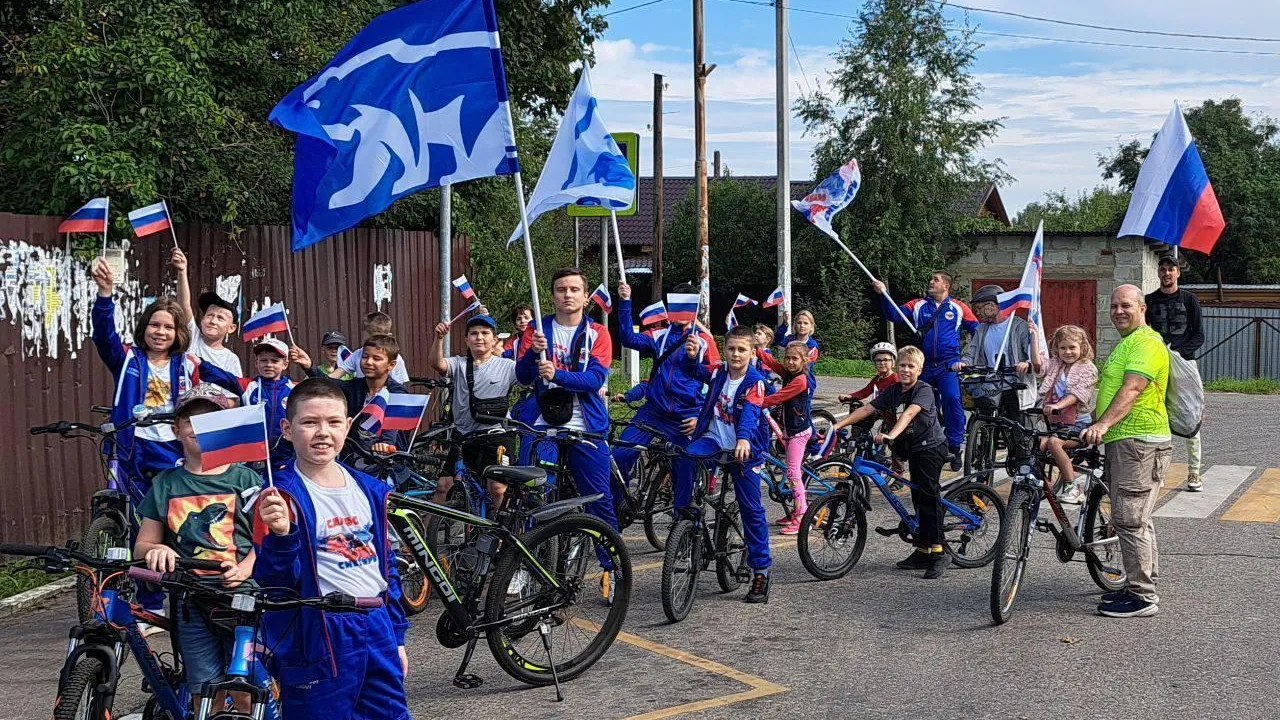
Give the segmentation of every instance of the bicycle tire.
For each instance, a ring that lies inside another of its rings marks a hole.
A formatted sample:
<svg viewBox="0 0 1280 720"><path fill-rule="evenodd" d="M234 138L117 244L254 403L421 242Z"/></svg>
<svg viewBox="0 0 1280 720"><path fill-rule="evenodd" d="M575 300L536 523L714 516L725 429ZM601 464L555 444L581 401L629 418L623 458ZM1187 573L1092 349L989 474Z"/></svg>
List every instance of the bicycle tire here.
<svg viewBox="0 0 1280 720"><path fill-rule="evenodd" d="M667 539L661 575L661 598L664 613L671 623L682 622L689 614L696 598L697 576L701 569L701 562L697 555L698 536L700 532L692 520L685 518L675 522Z"/></svg>
<svg viewBox="0 0 1280 720"><path fill-rule="evenodd" d="M454 584L456 577L455 572L461 566L456 560L458 552L468 541L468 527L463 523L437 515L431 515L427 520L423 537L431 551L444 571L447 578ZM454 509L469 511L465 490L458 483L448 493L443 504Z"/></svg>
<svg viewBox="0 0 1280 720"><path fill-rule="evenodd" d="M851 463L846 460L834 458L806 465L808 469L829 483L837 486L843 482L848 482L856 493L860 493L862 499L869 500L871 493L871 481L866 477L856 473ZM827 493L817 494L809 488L816 484L806 473L804 477L807 497L811 502L822 497Z"/></svg>
<svg viewBox="0 0 1280 720"><path fill-rule="evenodd" d="M1024 575L1029 551L1031 511L1029 507L1030 497L1021 486L1015 485L1011 490L1007 508L1006 521L1002 524L997 542L997 553L994 559L989 599L991 616L995 625L1004 624L1011 617L1014 603Z"/></svg>
<svg viewBox="0 0 1280 720"><path fill-rule="evenodd" d="M996 446L995 428L985 421L979 420L975 418L970 422L966 432L966 439L963 457L963 473L967 476L975 472L994 468L997 451ZM993 474L984 475L990 483Z"/></svg>
<svg viewBox="0 0 1280 720"><path fill-rule="evenodd" d="M974 568L987 565L996 558L999 533L1004 523L1006 510L1005 503L991 487L977 482L967 482L948 491L944 496L950 502L965 509L981 518L981 524L975 529L965 528L966 523L944 506L943 527L943 546L956 565L963 568Z"/></svg>
<svg viewBox="0 0 1280 720"><path fill-rule="evenodd" d="M106 678L105 667L100 659L86 655L80 657L71 671L67 673L65 682L60 683L56 697L53 715L53 720L99 720L110 717L108 708L100 707L101 703L98 687Z"/></svg>
<svg viewBox="0 0 1280 720"><path fill-rule="evenodd" d="M716 575L720 588L725 594L738 589L743 582L738 578L741 570L747 567L747 557L745 537L742 530L738 504L731 501L725 508L723 512L717 515L716 528L714 540Z"/></svg>
<svg viewBox="0 0 1280 720"><path fill-rule="evenodd" d="M81 552L97 558L105 558L109 547L128 547L128 533L113 516L101 515L92 519L82 534L80 544ZM95 594L94 579L82 573L77 573L76 587L78 616L81 624L94 620L94 606ZM118 591L131 585L130 581L121 576L111 582L110 587Z"/></svg>
<svg viewBox="0 0 1280 720"><path fill-rule="evenodd" d="M865 546L867 531L867 523L864 510L857 498L847 488L831 492L810 506L801 522L797 539L797 547L802 564L809 573L820 580L833 580L843 577L858 563ZM823 547L842 551L848 548L848 554L838 561L830 563L823 561Z"/></svg>
<svg viewBox="0 0 1280 720"><path fill-rule="evenodd" d="M406 616L420 614L428 605L431 592L431 587L424 572L414 559L407 543L401 542L397 560L400 573L402 592L401 604ZM425 526L417 512L408 512L408 520L422 538L427 538Z"/></svg>
<svg viewBox="0 0 1280 720"><path fill-rule="evenodd" d="M1127 578L1124 572L1118 543L1111 543L1100 550L1095 548L1085 552L1086 562L1091 577L1097 586L1106 591L1117 591L1123 589L1126 585ZM1104 486L1095 484L1088 499L1089 505L1084 524L1082 542L1087 543L1115 537L1114 529L1111 523L1109 494ZM1107 572L1106 567L1117 568L1121 569L1119 574Z"/></svg>
<svg viewBox="0 0 1280 720"><path fill-rule="evenodd" d="M664 459L654 463L650 470L645 493L643 526L646 538L651 546L660 551L665 550L667 537L675 520L673 489L673 476L670 470L670 463Z"/></svg>
<svg viewBox="0 0 1280 720"><path fill-rule="evenodd" d="M554 659L559 679L566 682L582 674L600 659L617 637L628 610L632 579L630 556L620 535L601 519L582 513L572 513L539 525L520 539L531 556L540 556L539 548L550 543L556 550L552 567L546 567L562 586L577 587L578 593L571 604L541 616L550 626L550 642L557 655ZM513 543L502 550L491 578L485 608L485 622L492 623L534 607L557 592L551 587L536 588L540 575L530 572L528 556ZM488 630L485 637L495 661L511 677L528 685L541 686L553 684L553 678L538 631L539 615L522 622ZM614 568L612 603L583 601L589 582L586 570L600 567L600 552ZM592 631L596 634L570 657L563 657L566 648ZM515 594L511 592L512 583L521 569L528 575ZM589 604L602 610L604 616L597 619L583 617Z"/></svg>
<svg viewBox="0 0 1280 720"><path fill-rule="evenodd" d="M837 421L834 415L829 411L822 409L812 411L810 415L811 421L811 425L815 434L824 435L829 432L832 427L834 427Z"/></svg>

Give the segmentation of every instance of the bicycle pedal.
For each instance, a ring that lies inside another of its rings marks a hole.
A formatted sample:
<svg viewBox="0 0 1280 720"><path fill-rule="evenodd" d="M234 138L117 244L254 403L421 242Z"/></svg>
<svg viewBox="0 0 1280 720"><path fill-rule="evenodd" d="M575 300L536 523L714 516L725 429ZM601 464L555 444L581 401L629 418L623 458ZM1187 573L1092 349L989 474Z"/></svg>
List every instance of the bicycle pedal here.
<svg viewBox="0 0 1280 720"><path fill-rule="evenodd" d="M472 689L479 688L483 683L483 679L475 674L465 673L455 676L452 682L455 687L462 689Z"/></svg>
<svg viewBox="0 0 1280 720"><path fill-rule="evenodd" d="M1050 532L1053 528L1051 524L1046 520L1036 520L1036 530L1039 532Z"/></svg>
<svg viewBox="0 0 1280 720"><path fill-rule="evenodd" d="M898 535L898 528L892 528L876 527L875 530L879 535L886 537L893 537Z"/></svg>
<svg viewBox="0 0 1280 720"><path fill-rule="evenodd" d="M750 567L739 567L735 574L737 581L741 583L748 583L752 581L754 575Z"/></svg>

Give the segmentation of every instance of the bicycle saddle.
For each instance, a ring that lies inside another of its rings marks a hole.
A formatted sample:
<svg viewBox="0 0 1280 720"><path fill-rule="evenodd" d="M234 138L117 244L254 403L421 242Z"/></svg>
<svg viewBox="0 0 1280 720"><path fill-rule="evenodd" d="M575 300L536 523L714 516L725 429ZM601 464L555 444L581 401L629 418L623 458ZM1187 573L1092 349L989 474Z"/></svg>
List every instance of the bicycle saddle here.
<svg viewBox="0 0 1280 720"><path fill-rule="evenodd" d="M482 477L487 480L514 486L520 486L528 488L535 488L544 486L547 481L547 472L539 467L490 465L482 470Z"/></svg>

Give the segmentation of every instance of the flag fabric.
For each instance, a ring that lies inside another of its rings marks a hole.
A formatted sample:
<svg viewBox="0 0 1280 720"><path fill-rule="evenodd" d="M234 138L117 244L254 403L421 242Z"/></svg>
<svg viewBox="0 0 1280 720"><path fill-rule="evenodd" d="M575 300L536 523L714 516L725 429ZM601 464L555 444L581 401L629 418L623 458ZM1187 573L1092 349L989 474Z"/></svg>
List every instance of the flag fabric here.
<svg viewBox="0 0 1280 720"><path fill-rule="evenodd" d="M380 434L385 421L390 393L385 387L368 399L359 414L366 417L359 425L363 430L375 434Z"/></svg>
<svg viewBox="0 0 1280 720"><path fill-rule="evenodd" d="M700 304L699 294L695 293L668 293L667 298L667 318L670 323L692 323L696 320Z"/></svg>
<svg viewBox="0 0 1280 720"><path fill-rule="evenodd" d="M1136 235L1209 254L1226 226L1215 193L1179 105L1176 103L1157 135L1141 167L1124 220L1117 236Z"/></svg>
<svg viewBox="0 0 1280 720"><path fill-rule="evenodd" d="M730 331L737 327L739 323L738 322L734 310L731 308L726 318L726 331Z"/></svg>
<svg viewBox="0 0 1280 720"><path fill-rule="evenodd" d="M268 460L268 437L266 423L266 404L253 404L237 408L190 416L190 420L194 434L201 452L201 461L204 468L212 468L238 462L250 462Z"/></svg>
<svg viewBox="0 0 1280 720"><path fill-rule="evenodd" d="M659 301L648 306L643 309L640 314L640 324L643 326L654 324L667 319L667 314L666 309L663 303Z"/></svg>
<svg viewBox="0 0 1280 720"><path fill-rule="evenodd" d="M458 313L450 320L448 324L451 325L464 316L468 314L472 311L479 308L481 304L479 300L475 299L465 308Z"/></svg>
<svg viewBox="0 0 1280 720"><path fill-rule="evenodd" d="M166 204L162 202L132 211L128 213L128 218L138 238L171 228L171 220L168 213Z"/></svg>
<svg viewBox="0 0 1280 720"><path fill-rule="evenodd" d="M452 281L453 286L459 291L463 298L472 300L476 299L476 294L474 290L471 286L465 275L462 275Z"/></svg>
<svg viewBox="0 0 1280 720"><path fill-rule="evenodd" d="M594 291L589 300L594 302L602 309L605 314L611 313L612 309L612 302L610 293L604 284L600 284Z"/></svg>
<svg viewBox="0 0 1280 720"><path fill-rule="evenodd" d="M1043 221L1040 221L1018 287L1013 290L998 294L997 301L1000 308L1000 319L1002 320L1013 314L1017 309L1026 308L1028 312L1027 320L1035 325L1040 349L1044 352L1048 351L1042 312L1041 294L1044 250Z"/></svg>
<svg viewBox="0 0 1280 720"><path fill-rule="evenodd" d="M852 202L860 186L861 179L860 170L855 158L839 168L824 180L802 200L792 201L792 206L809 220L816 227L838 241L839 239L831 224L834 216Z"/></svg>
<svg viewBox="0 0 1280 720"><path fill-rule="evenodd" d="M394 201L418 190L519 171L494 7L491 0L423 0L382 13L361 30L320 71L280 100L270 114L270 121L295 134L292 247L296 251L351 227L387 208Z"/></svg>
<svg viewBox="0 0 1280 720"><path fill-rule="evenodd" d="M408 393L388 393L386 402L385 413L381 428L383 432L390 431L412 431L417 428L430 400L430 395Z"/></svg>
<svg viewBox="0 0 1280 720"><path fill-rule="evenodd" d="M734 303L733 308L735 310L739 308L751 306L759 304L757 301L743 294L739 293Z"/></svg>
<svg viewBox="0 0 1280 720"><path fill-rule="evenodd" d="M770 294L762 304L762 308L771 308L782 304L785 299L783 289L780 285Z"/></svg>
<svg viewBox="0 0 1280 720"><path fill-rule="evenodd" d="M339 346L337 353L337 358L340 363L346 361L354 352L344 344Z"/></svg>
<svg viewBox="0 0 1280 720"><path fill-rule="evenodd" d="M527 218L530 225L541 214L566 205L601 207L622 211L634 203L636 179L619 147L607 130L599 112L593 92L588 69L584 66L576 89L569 102L544 167L527 205ZM523 236L523 228L518 225L508 241L508 247Z"/></svg>
<svg viewBox="0 0 1280 720"><path fill-rule="evenodd" d="M58 228L58 233L103 233L106 229L108 213L109 199L104 197L92 199L61 222Z"/></svg>
<svg viewBox="0 0 1280 720"><path fill-rule="evenodd" d="M242 337L245 342L251 341L270 333L285 332L289 329L286 311L283 303L276 303L260 310L251 316L249 320L244 323Z"/></svg>

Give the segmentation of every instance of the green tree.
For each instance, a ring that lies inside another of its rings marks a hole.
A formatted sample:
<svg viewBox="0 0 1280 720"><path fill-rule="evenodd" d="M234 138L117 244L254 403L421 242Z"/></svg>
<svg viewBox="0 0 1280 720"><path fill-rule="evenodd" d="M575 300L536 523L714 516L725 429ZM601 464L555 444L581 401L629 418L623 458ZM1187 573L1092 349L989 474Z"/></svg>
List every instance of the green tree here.
<svg viewBox="0 0 1280 720"><path fill-rule="evenodd" d="M1229 98L1221 101L1207 100L1200 106L1189 108L1184 113L1228 226L1209 257L1191 251L1184 254L1189 266L1185 281L1213 281L1220 269L1224 281L1246 283L1280 283L1280 127L1275 119L1260 116L1251 118L1245 114L1239 98ZM1099 165L1105 179L1116 179L1123 190L1131 192L1150 145L1135 140L1119 147L1112 154L1099 156Z"/></svg>
<svg viewBox="0 0 1280 720"><path fill-rule="evenodd" d="M1130 193L1103 186L1098 186L1091 190L1069 198L1064 191L1055 191L1046 193L1043 200L1029 203L1012 222L1015 228L1034 231L1039 221L1043 219L1046 231L1094 231L1102 233L1116 233L1129 203Z"/></svg>

